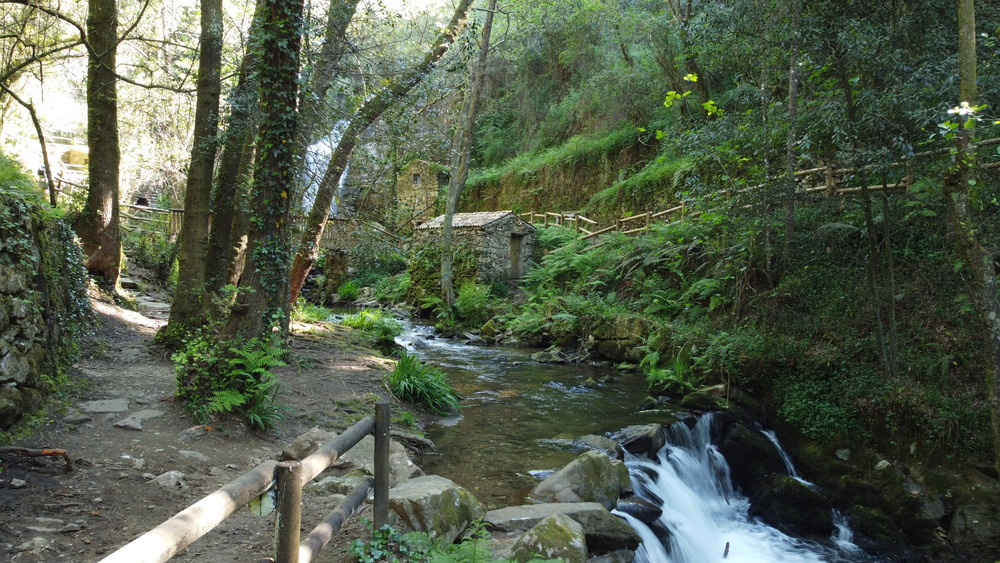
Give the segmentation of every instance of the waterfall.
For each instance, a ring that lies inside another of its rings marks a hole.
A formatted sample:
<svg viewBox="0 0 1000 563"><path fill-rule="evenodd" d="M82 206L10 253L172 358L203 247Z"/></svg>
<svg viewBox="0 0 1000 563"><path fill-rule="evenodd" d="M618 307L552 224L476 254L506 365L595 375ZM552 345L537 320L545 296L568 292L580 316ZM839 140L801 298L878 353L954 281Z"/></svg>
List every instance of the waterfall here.
<svg viewBox="0 0 1000 563"><path fill-rule="evenodd" d="M311 209L320 183L326 172L333 151L339 143L344 131L349 124L348 120L344 119L337 122L329 134L307 147L302 170L302 183L304 187L302 202L303 210L307 211ZM340 199L344 192L345 185L349 170L349 163L338 180L338 192L331 205L330 216L337 217L339 210Z"/></svg>
<svg viewBox="0 0 1000 563"><path fill-rule="evenodd" d="M848 561L871 561L869 557L850 542L849 529L843 516L835 514L838 530L827 546L789 536L748 516L749 501L732 487L729 464L711 441L713 415L702 416L692 428L682 421L674 424L667 429L667 444L657 453L656 460L625 454L636 494L662 508L663 513L654 527L663 526L670 532L664 540L644 523L619 512L637 531L644 542L636 554L636 563L684 563L739 562L756 563ZM794 468L778 442L773 440L785 457L790 476L794 474Z"/></svg>

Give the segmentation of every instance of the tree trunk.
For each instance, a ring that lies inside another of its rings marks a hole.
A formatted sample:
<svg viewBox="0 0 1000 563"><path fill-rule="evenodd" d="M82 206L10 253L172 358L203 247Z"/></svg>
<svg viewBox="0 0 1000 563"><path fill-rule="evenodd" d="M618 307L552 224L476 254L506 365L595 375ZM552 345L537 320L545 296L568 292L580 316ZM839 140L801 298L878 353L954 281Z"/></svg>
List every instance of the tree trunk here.
<svg viewBox="0 0 1000 563"><path fill-rule="evenodd" d="M464 28L473 0L461 0L454 13L451 21L438 37L430 50L420 64L401 75L385 89L363 105L345 131L332 155L326 171L321 181L291 268L291 303L297 299L309 271L318 257L322 235L332 202L337 193L340 178L360 137L377 118L394 103L402 98L430 72Z"/></svg>
<svg viewBox="0 0 1000 563"><path fill-rule="evenodd" d="M120 274L121 246L119 227L119 172L120 160L117 117L116 59L117 37L117 12L115 0L92 0L89 4L87 31L90 42L87 83L89 167L89 188L85 206L77 223L77 229L83 248L85 266L92 275L100 278L102 284L113 291L117 289Z"/></svg>
<svg viewBox="0 0 1000 563"><path fill-rule="evenodd" d="M206 291L206 280L211 196L214 166L218 143L218 123L221 83L222 31L223 24L222 0L201 0L201 24L199 64L193 142L184 200L185 213L180 235L178 255L178 281L173 300L168 324L164 329L167 335L178 337L203 325L206 319L208 295Z"/></svg>
<svg viewBox="0 0 1000 563"><path fill-rule="evenodd" d="M496 0L490 0L483 27L481 44L476 62L470 73L470 88L463 102L462 115L453 145L452 171L446 201L446 208L442 228L441 251L441 292L442 300L448 308L453 305L455 300L455 293L453 285L453 261L454 257L452 220L457 208L468 174L472 145L472 140L478 103L486 68L486 63L489 50L493 16L496 9Z"/></svg>
<svg viewBox="0 0 1000 563"><path fill-rule="evenodd" d="M258 64L254 45L260 44L262 1L258 1L248 35L248 49L241 63L237 84L229 95L228 103L230 110L227 128L222 137L222 144L212 201L213 219L209 237L206 270L206 290L210 296L219 296L222 289L227 283L236 283L231 276L240 248L245 246L245 241L240 241L246 230L235 233L234 225L246 211L241 204L240 194L244 193L248 185L249 156L252 152L255 118L259 108L257 86L253 75Z"/></svg>
<svg viewBox="0 0 1000 563"><path fill-rule="evenodd" d="M286 334L288 326L288 267L290 255L289 224L289 205L295 167L294 158L294 142L297 132L297 81L301 40L300 31L304 0L263 0L261 7L262 44L251 47L260 50L261 65L257 75L262 113L258 143L258 155L254 173L254 192L250 202L250 223L246 270L240 281L236 301L223 332L226 338L250 338L262 336L275 324Z"/></svg>
<svg viewBox="0 0 1000 563"><path fill-rule="evenodd" d="M797 122L799 77L798 62L800 44L800 26L802 0L793 0L791 29L792 37L789 64L788 109L788 132L786 144L786 178L785 209L785 224L784 241L782 253L782 267L787 269L790 264L795 222L795 195L797 184L795 173L796 169Z"/></svg>
<svg viewBox="0 0 1000 563"><path fill-rule="evenodd" d="M969 187L977 181L975 170L975 119L969 119L959 128L956 140L955 162L945 182L950 233L955 239L958 253L969 267L973 275L975 298L982 312L988 341L988 355L984 376L992 424L995 466L1000 473L1000 375L1000 299L998 293L995 259L991 251L982 245L977 235L970 207ZM957 0L959 30L959 76L960 102L974 109L978 103L976 47L974 0Z"/></svg>

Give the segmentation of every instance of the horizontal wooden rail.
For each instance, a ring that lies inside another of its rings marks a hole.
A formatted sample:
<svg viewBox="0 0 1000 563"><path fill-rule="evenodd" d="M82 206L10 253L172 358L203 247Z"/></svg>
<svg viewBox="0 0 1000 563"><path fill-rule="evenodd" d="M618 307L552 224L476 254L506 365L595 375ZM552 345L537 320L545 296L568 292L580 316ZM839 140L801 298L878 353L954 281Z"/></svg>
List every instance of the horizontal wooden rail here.
<svg viewBox="0 0 1000 563"><path fill-rule="evenodd" d="M388 427L376 429L375 417L368 416L355 424L302 460L281 465L273 460L266 461L152 529L103 559L100 563L160 563L166 561L213 529L238 510L268 490L281 476L284 502L276 522L278 537L274 548L277 563L300 561L303 553L309 553L307 561L330 540L322 541L326 534L332 535L363 501L370 487L366 480L363 493L357 487L349 498L353 505L344 500L313 533L302 542L298 539L301 515L301 490L304 484L311 481L365 436L375 431L377 452L381 449L388 450ZM375 465L376 479L371 483L377 488L388 481L388 463L377 457ZM375 410L388 426L388 401L379 401ZM376 520L385 521L386 517L376 506ZM388 491L379 491L379 495L386 495Z"/></svg>

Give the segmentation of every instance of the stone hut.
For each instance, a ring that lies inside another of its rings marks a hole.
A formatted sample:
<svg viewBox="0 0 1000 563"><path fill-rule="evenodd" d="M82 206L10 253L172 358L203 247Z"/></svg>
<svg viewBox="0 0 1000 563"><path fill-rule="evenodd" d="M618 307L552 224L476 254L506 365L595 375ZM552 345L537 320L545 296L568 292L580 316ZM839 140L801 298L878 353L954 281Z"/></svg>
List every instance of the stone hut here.
<svg viewBox="0 0 1000 563"><path fill-rule="evenodd" d="M474 249L478 260L478 276L480 280L499 279L519 279L527 272L535 246L535 228L512 212L508 211L461 213L455 214L452 221L454 242L456 246ZM438 243L444 219L443 214L417 227L414 240L419 244Z"/></svg>
<svg viewBox="0 0 1000 563"><path fill-rule="evenodd" d="M447 183L447 174L441 166L422 160L414 160L402 168L396 179L396 195L398 208L417 220L425 220L433 217L435 213L441 187Z"/></svg>

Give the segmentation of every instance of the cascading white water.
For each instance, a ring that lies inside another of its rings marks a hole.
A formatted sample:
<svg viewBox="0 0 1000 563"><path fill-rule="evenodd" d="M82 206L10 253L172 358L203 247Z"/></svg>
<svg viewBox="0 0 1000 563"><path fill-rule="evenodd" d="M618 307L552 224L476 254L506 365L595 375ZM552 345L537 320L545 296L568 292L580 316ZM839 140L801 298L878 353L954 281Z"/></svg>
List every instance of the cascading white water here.
<svg viewBox="0 0 1000 563"><path fill-rule="evenodd" d="M334 126L332 130L328 135L312 144L306 149L305 160L302 170L302 181L304 186L303 199L303 209L307 211L312 208L319 185L327 169L333 151L339 143L344 131L349 123L349 120L340 120ZM346 180L349 170L349 163L338 180L338 192L331 205L331 216L338 216L340 198L343 194Z"/></svg>
<svg viewBox="0 0 1000 563"><path fill-rule="evenodd" d="M712 414L700 418L692 428L683 422L676 423L668 429L668 444L658 452L655 462L643 457L627 455L626 463L629 467L636 494L661 507L663 512L658 522L670 532L664 542L645 524L619 512L640 534L644 543L634 559L638 563L692 563L731 562L762 563L828 561L866 561L870 559L839 532L831 540L831 548L791 537L748 516L749 501L732 488L728 463L711 442Z"/></svg>

